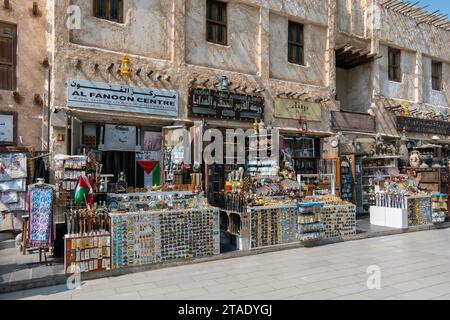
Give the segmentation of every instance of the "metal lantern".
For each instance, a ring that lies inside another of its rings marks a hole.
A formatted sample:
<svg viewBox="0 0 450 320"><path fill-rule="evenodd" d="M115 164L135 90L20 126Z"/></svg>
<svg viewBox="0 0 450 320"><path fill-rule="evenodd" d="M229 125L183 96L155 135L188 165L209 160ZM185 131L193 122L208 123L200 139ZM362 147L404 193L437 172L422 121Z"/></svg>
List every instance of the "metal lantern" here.
<svg viewBox="0 0 450 320"><path fill-rule="evenodd" d="M229 89L229 81L227 76L225 75L223 75L218 78L219 82L219 87L221 91L228 91Z"/></svg>
<svg viewBox="0 0 450 320"><path fill-rule="evenodd" d="M125 54L122 59L121 62L121 68L120 70L122 75L125 76L129 76L131 73L132 72L131 63L130 59L129 59L127 54Z"/></svg>

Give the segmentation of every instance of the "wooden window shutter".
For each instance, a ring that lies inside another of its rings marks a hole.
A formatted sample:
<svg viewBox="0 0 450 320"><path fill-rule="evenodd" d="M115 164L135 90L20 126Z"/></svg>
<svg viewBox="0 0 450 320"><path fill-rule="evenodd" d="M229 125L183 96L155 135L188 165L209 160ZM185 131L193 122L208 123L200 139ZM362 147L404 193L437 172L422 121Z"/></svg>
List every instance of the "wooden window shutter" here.
<svg viewBox="0 0 450 320"><path fill-rule="evenodd" d="M16 90L16 63L17 59L16 55L17 45L16 46L17 40L16 26L0 22L0 89L5 90Z"/></svg>

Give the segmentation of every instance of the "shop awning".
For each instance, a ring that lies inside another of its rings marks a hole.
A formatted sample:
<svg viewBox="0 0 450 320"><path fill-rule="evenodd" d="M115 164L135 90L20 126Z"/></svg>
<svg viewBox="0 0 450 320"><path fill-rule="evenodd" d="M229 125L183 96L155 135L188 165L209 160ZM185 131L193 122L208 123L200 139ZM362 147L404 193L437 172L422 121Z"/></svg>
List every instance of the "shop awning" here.
<svg viewBox="0 0 450 320"><path fill-rule="evenodd" d="M187 123L191 122L191 121L178 118L174 118L158 116L151 116L142 114L122 112L113 112L97 110L87 110L78 108L70 107L65 107L64 110L69 111L72 116L76 116L86 121L90 120L94 122L114 123L133 124L139 123L141 125L150 124L165 125L169 125L176 122L179 123Z"/></svg>

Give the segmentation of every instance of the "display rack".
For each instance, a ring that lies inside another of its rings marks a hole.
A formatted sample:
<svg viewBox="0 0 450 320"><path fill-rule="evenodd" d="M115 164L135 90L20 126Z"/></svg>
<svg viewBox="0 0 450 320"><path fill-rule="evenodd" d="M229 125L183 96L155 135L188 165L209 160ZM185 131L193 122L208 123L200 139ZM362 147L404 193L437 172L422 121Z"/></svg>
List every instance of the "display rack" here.
<svg viewBox="0 0 450 320"><path fill-rule="evenodd" d="M66 235L65 240L65 254L64 258L66 275L78 273L85 273L105 271L109 271L111 268L111 238L109 232L96 232L88 235Z"/></svg>
<svg viewBox="0 0 450 320"><path fill-rule="evenodd" d="M32 173L28 167L27 152L4 152L0 151L0 232L7 231L9 232L21 230L22 226L22 217L27 215L27 196L26 185Z"/></svg>
<svg viewBox="0 0 450 320"><path fill-rule="evenodd" d="M376 186L382 184L390 175L390 170L398 170L398 164L400 157L398 156L376 156L372 157L362 157L362 172L363 170L362 179L363 207L363 213L369 213L371 206L375 205L375 198Z"/></svg>
<svg viewBox="0 0 450 320"><path fill-rule="evenodd" d="M445 168L416 168L406 167L401 170L402 174L405 174L417 177L420 177L419 187L427 190L431 192L443 193L447 193L448 189L448 170Z"/></svg>
<svg viewBox="0 0 450 320"><path fill-rule="evenodd" d="M412 196L408 198L407 210L408 208L408 225L411 226L423 225L427 225L432 223L431 196Z"/></svg>
<svg viewBox="0 0 450 320"><path fill-rule="evenodd" d="M354 191L354 169L353 171L354 163L354 156L341 156L341 168L340 172L341 176L341 197L344 201L348 201L353 203L355 202ZM353 157L353 162L352 160Z"/></svg>
<svg viewBox="0 0 450 320"><path fill-rule="evenodd" d="M266 176L277 176L278 172L277 168L279 164L278 159L273 156L272 149L273 145L272 140L272 134L257 134L255 135L249 136L249 142L248 146L246 150L248 154L246 165L247 169L247 174L253 177Z"/></svg>
<svg viewBox="0 0 450 320"><path fill-rule="evenodd" d="M327 190L329 195L336 195L336 182L334 174L299 174L298 177L298 181L303 192L305 196L310 196L314 195L314 191Z"/></svg>
<svg viewBox="0 0 450 320"><path fill-rule="evenodd" d="M298 228L299 236L300 240L304 241L308 241L321 240L324 236L324 224L322 218L322 212L324 203L318 202L312 202L304 203L298 202L298 210L299 214L298 219Z"/></svg>
<svg viewBox="0 0 450 320"><path fill-rule="evenodd" d="M319 148L319 143L317 139L305 137L284 137L285 150L290 150L290 155L292 158L292 163L294 167L294 171L298 173L305 174L313 174L317 172L318 160L317 156Z"/></svg>

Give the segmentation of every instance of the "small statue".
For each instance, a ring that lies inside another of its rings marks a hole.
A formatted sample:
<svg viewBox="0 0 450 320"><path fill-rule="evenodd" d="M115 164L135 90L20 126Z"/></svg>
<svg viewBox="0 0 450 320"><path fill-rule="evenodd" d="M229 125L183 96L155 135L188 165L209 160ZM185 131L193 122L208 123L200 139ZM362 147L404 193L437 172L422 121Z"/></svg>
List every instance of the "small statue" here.
<svg viewBox="0 0 450 320"><path fill-rule="evenodd" d="M393 151L394 145L392 144L388 144L386 148L386 153L387 155L391 156L393 155Z"/></svg>
<svg viewBox="0 0 450 320"><path fill-rule="evenodd" d="M375 145L371 145L370 149L369 154L370 157L374 157L376 154L376 149Z"/></svg>
<svg viewBox="0 0 450 320"><path fill-rule="evenodd" d="M397 156L398 155L398 151L397 147L393 144L392 146L391 144L391 153L393 156Z"/></svg>

